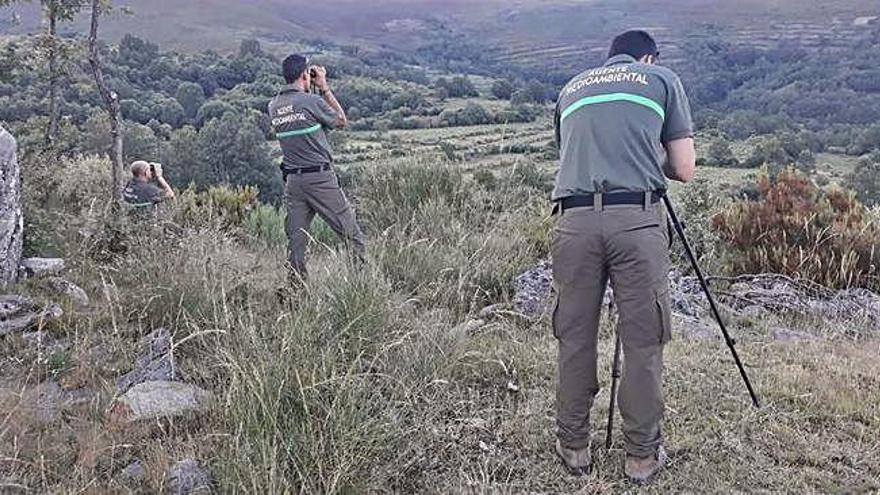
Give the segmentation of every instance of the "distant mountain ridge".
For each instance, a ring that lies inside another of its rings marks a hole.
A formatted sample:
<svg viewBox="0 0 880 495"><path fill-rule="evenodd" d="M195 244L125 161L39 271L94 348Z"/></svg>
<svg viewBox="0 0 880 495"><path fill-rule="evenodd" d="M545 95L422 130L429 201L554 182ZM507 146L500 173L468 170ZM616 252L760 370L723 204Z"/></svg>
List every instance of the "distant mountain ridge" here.
<svg viewBox="0 0 880 495"><path fill-rule="evenodd" d="M878 21L880 5L864 0L832 0L824 2L805 2L797 0L741 0L723 3L712 0L480 0L377 0L363 3L356 0L328 0L321 2L298 0L255 0L247 2L228 0L130 0L116 5L129 7L134 15L115 14L102 25L102 37L117 41L125 32L159 43L165 48L189 51L212 49L223 52L235 49L243 38L258 38L271 49L285 51L296 41L322 39L340 43L405 51L417 49L428 35L424 22L435 21L490 48L497 58L516 64L567 67L582 60L584 53L605 51L610 35L628 27L644 27L656 33L666 47L665 54L676 57L683 35L701 31L722 34L735 43L759 46L786 40L816 46L838 42ZM40 27L39 8L24 4L0 10L0 34L30 32ZM72 34L85 32L85 16L76 23L62 27L62 32ZM22 20L17 26L9 23L14 11Z"/></svg>

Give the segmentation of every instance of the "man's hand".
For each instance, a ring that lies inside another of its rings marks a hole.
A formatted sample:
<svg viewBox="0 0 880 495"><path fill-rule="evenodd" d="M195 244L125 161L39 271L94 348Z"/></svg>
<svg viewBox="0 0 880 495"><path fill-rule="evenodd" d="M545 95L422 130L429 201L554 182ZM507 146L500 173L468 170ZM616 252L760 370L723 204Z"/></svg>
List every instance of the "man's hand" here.
<svg viewBox="0 0 880 495"><path fill-rule="evenodd" d="M317 65L309 68L314 76L313 83L321 92L324 100L333 110L336 114L337 118L334 124L334 128L341 129L347 126L348 122L345 112L331 91L326 78L326 68Z"/></svg>
<svg viewBox="0 0 880 495"><path fill-rule="evenodd" d="M313 75L314 73L314 78L313 82L318 89L322 91L325 91L329 89L329 86L327 80L327 70L322 66L316 65L309 68Z"/></svg>

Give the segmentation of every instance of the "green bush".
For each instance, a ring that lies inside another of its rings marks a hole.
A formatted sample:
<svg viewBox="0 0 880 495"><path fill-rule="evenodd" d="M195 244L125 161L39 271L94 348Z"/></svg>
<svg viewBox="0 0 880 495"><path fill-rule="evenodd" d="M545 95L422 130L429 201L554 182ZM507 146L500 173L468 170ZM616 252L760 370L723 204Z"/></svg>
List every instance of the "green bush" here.
<svg viewBox="0 0 880 495"><path fill-rule="evenodd" d="M870 206L875 206L880 204L880 150L860 160L855 169L847 178L846 182L848 187L856 193L858 199L863 203Z"/></svg>

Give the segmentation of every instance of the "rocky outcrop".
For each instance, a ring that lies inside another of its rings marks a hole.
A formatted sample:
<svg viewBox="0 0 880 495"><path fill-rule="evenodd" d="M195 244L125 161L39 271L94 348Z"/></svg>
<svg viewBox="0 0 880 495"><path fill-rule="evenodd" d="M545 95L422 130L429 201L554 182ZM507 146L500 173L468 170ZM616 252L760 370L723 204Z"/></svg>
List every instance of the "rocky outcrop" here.
<svg viewBox="0 0 880 495"><path fill-rule="evenodd" d="M90 303L90 298L82 288L62 277L51 277L47 280L50 287L58 294L64 296L70 300L76 305L81 308L87 307Z"/></svg>
<svg viewBox="0 0 880 495"><path fill-rule="evenodd" d="M175 377L171 335L167 329L160 328L155 330L141 340L139 344L139 354L134 369L117 380L117 391L121 393L126 391L135 385L150 381L174 381Z"/></svg>
<svg viewBox="0 0 880 495"><path fill-rule="evenodd" d="M516 311L528 318L537 318L549 312L552 281L552 264L548 261L543 261L516 277L513 284L515 291L513 303Z"/></svg>
<svg viewBox="0 0 880 495"><path fill-rule="evenodd" d="M63 311L58 305L53 305L45 309L41 309L30 300L21 296L9 295L0 295L0 336L21 332L33 327L40 327L47 322L59 319L63 316Z"/></svg>
<svg viewBox="0 0 880 495"><path fill-rule="evenodd" d="M117 400L110 410L110 418L113 423L120 424L163 418L169 418L204 411L209 407L213 396L208 392L198 387L180 382L158 381L152 381L135 385Z"/></svg>
<svg viewBox="0 0 880 495"><path fill-rule="evenodd" d="M65 263L63 259L51 258L28 258L21 261L19 276L23 278L43 277L61 274L65 267Z"/></svg>
<svg viewBox="0 0 880 495"><path fill-rule="evenodd" d="M16 156L17 145L15 139L4 129L0 126L0 288L15 282L22 252L23 230L24 226L21 199L20 169Z"/></svg>
<svg viewBox="0 0 880 495"><path fill-rule="evenodd" d="M211 482L209 473L204 469L193 459L186 459L175 464L168 474L166 493L176 495L206 494L211 493Z"/></svg>

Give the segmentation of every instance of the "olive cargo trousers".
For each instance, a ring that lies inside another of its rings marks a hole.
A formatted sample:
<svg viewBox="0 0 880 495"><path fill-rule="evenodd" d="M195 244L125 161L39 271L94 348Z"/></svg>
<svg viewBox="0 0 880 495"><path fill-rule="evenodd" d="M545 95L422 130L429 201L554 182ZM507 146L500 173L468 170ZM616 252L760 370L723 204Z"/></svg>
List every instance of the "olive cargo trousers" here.
<svg viewBox="0 0 880 495"><path fill-rule="evenodd" d="M287 175L284 196L287 213L285 228L288 240L288 260L292 276L306 278L306 251L309 239L309 229L316 213L320 216L335 233L342 238L357 259L363 260L365 253L365 244L363 235L356 221L354 212L339 185L335 170L319 172Z"/></svg>
<svg viewBox="0 0 880 495"><path fill-rule="evenodd" d="M626 453L641 457L652 456L662 441L660 424L664 411L662 388L663 347L671 339L670 306L668 282L669 258L669 234L663 205L656 204L649 206L594 206L565 210L558 222L552 244L553 276L557 299L552 321L554 334L558 341L557 435L563 445L573 449L585 448L589 443L591 406L599 388L597 377L597 340L601 307L607 283L610 279L619 313L618 329L624 352L624 369L619 394L619 405L622 417Z"/></svg>

